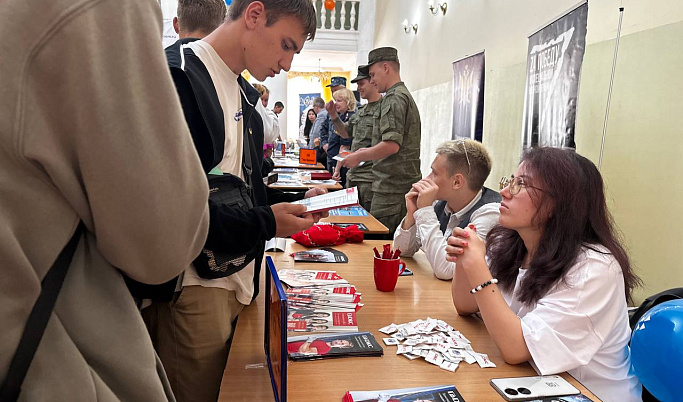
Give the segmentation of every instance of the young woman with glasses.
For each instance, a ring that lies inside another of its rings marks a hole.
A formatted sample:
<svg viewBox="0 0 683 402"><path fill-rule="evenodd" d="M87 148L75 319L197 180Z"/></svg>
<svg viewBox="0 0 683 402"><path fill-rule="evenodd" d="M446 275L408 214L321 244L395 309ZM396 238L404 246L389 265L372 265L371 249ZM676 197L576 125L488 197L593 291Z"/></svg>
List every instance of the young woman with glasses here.
<svg viewBox="0 0 683 402"><path fill-rule="evenodd" d="M525 153L512 179L502 191L499 225L488 233L486 244L476 236L474 228L455 229L447 245L448 260L457 261L452 290L454 304L460 316L479 312L507 364L516 364L529 361L540 374L547 375L567 371L604 401L640 401L640 383L630 371L629 327L626 303L639 280L633 272L627 255L618 238L606 205L602 178L594 163L572 151L553 148L536 148Z"/></svg>

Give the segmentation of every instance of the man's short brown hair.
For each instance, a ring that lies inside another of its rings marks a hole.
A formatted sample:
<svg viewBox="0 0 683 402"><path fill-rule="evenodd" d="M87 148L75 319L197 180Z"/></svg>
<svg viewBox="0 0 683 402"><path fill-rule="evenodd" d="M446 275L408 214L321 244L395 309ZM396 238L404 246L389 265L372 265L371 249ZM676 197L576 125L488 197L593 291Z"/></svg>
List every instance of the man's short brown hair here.
<svg viewBox="0 0 683 402"><path fill-rule="evenodd" d="M447 162L448 174L452 176L457 173L462 174L467 179L469 188L474 191L479 191L483 186L491 171L492 165L491 159L486 149L480 142L468 139L446 141L437 147L436 153L445 157Z"/></svg>
<svg viewBox="0 0 683 402"><path fill-rule="evenodd" d="M277 22L281 17L290 16L295 17L302 25L307 34L308 40L314 40L317 27L317 23L316 12L312 0L259 0L265 6L267 19L266 26L270 26ZM233 21L237 20L244 12L247 6L256 0L234 0L229 9L228 18Z"/></svg>
<svg viewBox="0 0 683 402"><path fill-rule="evenodd" d="M225 0L178 0L177 15L180 31L189 33L194 32L200 32L206 34L213 32L224 20L226 15L227 9Z"/></svg>

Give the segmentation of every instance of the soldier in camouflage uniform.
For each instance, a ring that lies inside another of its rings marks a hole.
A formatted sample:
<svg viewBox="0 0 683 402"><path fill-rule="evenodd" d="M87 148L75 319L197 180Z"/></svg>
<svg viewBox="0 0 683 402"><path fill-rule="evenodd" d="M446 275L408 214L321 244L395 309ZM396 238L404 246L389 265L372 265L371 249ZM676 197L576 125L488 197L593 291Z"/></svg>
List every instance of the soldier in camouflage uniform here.
<svg viewBox="0 0 683 402"><path fill-rule="evenodd" d="M368 65L358 66L358 75L351 82L357 84L361 98L366 99L369 103L359 108L358 112L352 116L347 124L343 123L339 118L333 106L327 111L339 135L343 138L353 137L351 152L355 153L360 149L369 148L373 143L373 136L379 136L379 123L381 95L375 86L370 83L369 70ZM372 199L372 183L374 179L371 159L361 166L357 166L350 170L347 176L347 188L358 187L360 205L370 212ZM338 178L341 167L338 163L334 178Z"/></svg>
<svg viewBox="0 0 683 402"><path fill-rule="evenodd" d="M379 135L373 139L373 146L365 149L361 155L351 155L345 159L343 164L348 167L353 167L363 160L373 160L374 181L372 186L373 198L370 213L387 227L393 233L406 213L406 209L404 196L411 188L411 184L421 179L420 160L421 123L418 109L410 93L400 78L400 66L396 48L383 47L372 50L369 54L369 72L371 83L377 87L379 92L385 92L380 108Z"/></svg>

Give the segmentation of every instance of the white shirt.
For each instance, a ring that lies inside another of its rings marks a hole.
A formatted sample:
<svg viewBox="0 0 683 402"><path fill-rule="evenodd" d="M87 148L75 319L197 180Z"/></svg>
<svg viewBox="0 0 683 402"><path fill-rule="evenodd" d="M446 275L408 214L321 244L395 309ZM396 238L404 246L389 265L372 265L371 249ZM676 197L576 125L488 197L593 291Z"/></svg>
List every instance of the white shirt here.
<svg viewBox="0 0 683 402"><path fill-rule="evenodd" d="M272 143L276 141L280 134L279 120L276 114L272 110L265 108L260 100L256 103L256 109L262 119L264 128L264 144L268 144Z"/></svg>
<svg viewBox="0 0 683 402"><path fill-rule="evenodd" d="M525 341L532 357L531 363L540 375L549 375L566 371L605 402L617 401L621 402L640 401L641 387L638 379L630 370L630 351L628 344L631 332L628 320L624 281L621 268L613 256L603 246L593 246L597 251L584 247L573 267L567 273L565 283L560 283L531 308L521 304L512 294L502 291L503 296L510 307L520 318ZM520 269L515 288L515 293L526 274L527 269Z"/></svg>
<svg viewBox="0 0 683 402"><path fill-rule="evenodd" d="M401 256L412 257L420 248L424 251L436 277L445 280L452 280L455 267L455 263L446 260L446 252L447 240L454 228L458 226L463 218L482 197L482 189L463 209L455 213L446 205L445 212L451 214L445 233L440 230L440 224L433 206L424 207L417 210L414 214L415 224L407 230L402 229L403 221L397 228L394 235L393 248L401 250ZM498 223L500 203L490 203L483 206L471 214L470 221L477 229L477 233L483 240L491 228Z"/></svg>
<svg viewBox="0 0 683 402"><path fill-rule="evenodd" d="M237 81L238 75L231 71L219 56L210 44L202 40L198 40L185 45L190 48L206 67L213 82L224 115L225 135L224 156L218 167L223 173L229 173L244 179L242 167L243 147L243 117L236 121L235 116L242 110L241 102L240 89ZM191 267L185 271L182 283L183 287L197 285L205 287L215 287L235 291L237 300L244 305L250 304L254 291L253 280L255 263L251 262L245 268L234 274L227 277L207 280L199 277L195 269Z"/></svg>

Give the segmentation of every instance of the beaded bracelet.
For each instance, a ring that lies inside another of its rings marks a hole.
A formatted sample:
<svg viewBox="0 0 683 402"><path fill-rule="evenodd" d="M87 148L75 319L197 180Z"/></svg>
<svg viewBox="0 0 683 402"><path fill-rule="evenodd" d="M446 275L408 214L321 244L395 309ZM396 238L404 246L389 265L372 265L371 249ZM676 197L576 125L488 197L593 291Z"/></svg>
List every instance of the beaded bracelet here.
<svg viewBox="0 0 683 402"><path fill-rule="evenodd" d="M481 290L485 287L489 285L498 283L498 281L496 278L492 278L492 279L485 282L475 288L473 288L470 292L471 294L475 294L477 292Z"/></svg>

